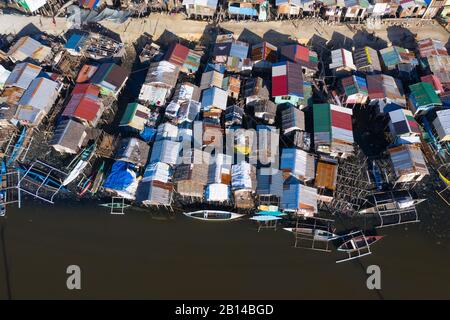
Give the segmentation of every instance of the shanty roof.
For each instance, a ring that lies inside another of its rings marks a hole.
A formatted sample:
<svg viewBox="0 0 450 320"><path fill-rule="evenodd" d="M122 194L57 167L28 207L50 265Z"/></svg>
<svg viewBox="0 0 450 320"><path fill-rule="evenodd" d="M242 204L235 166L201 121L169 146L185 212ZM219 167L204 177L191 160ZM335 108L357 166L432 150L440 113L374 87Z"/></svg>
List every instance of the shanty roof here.
<svg viewBox="0 0 450 320"><path fill-rule="evenodd" d="M253 61L259 61L263 60L272 62L276 62L277 58L277 47L268 42L262 42L251 46L251 57Z"/></svg>
<svg viewBox="0 0 450 320"><path fill-rule="evenodd" d="M42 110L46 109L51 107L58 94L57 91L58 83L49 79L39 77L41 78L35 78L27 89L22 96L19 102L19 106L24 106L36 108Z"/></svg>
<svg viewBox="0 0 450 320"><path fill-rule="evenodd" d="M448 55L434 55L427 58L429 67L432 73L438 77L441 82L441 83L445 84L450 85L450 56Z"/></svg>
<svg viewBox="0 0 450 320"><path fill-rule="evenodd" d="M401 135L420 134L420 130L419 126L410 110L402 109L398 109L392 111L388 113L391 121L391 129L393 134L399 136Z"/></svg>
<svg viewBox="0 0 450 320"><path fill-rule="evenodd" d="M316 145L324 144L328 144L334 140L340 142L344 142L348 144L353 144L354 141L352 127L352 109L341 107L336 105L324 104L313 104L314 141Z"/></svg>
<svg viewBox="0 0 450 320"><path fill-rule="evenodd" d="M182 68L180 69L189 73L193 73L197 71L200 65L201 54L197 53L183 45L178 43L173 43L170 47L166 54L164 59Z"/></svg>
<svg viewBox="0 0 450 320"><path fill-rule="evenodd" d="M331 54L332 62L329 66L330 69L334 69L338 68L345 67L355 70L356 70L356 66L354 65L353 60L352 53L349 51L343 48L340 49L332 50Z"/></svg>
<svg viewBox="0 0 450 320"><path fill-rule="evenodd" d="M341 81L345 94L348 97L355 94L359 94L368 95L368 90L367 83L365 78L353 75L353 76L343 78Z"/></svg>
<svg viewBox="0 0 450 320"><path fill-rule="evenodd" d="M116 92L122 88L126 81L128 77L127 71L124 68L113 63L104 63L99 67L91 79L91 83L95 84L110 91Z"/></svg>
<svg viewBox="0 0 450 320"><path fill-rule="evenodd" d="M293 148L283 148L282 152L280 168L281 170L289 172L294 175L298 178L303 181L312 180L315 176L315 159L314 155L302 150Z"/></svg>
<svg viewBox="0 0 450 320"><path fill-rule="evenodd" d="M259 118L263 120L267 123L272 124L275 122L277 107L277 105L273 102L269 100L264 99L262 100L256 100L252 101L247 104L248 107L253 107L254 109L255 117Z"/></svg>
<svg viewBox="0 0 450 320"><path fill-rule="evenodd" d="M389 68L397 65L401 63L413 64L417 64L414 53L409 51L410 50L400 47L396 46L392 46L380 50L380 54L382 58L384 65Z"/></svg>
<svg viewBox="0 0 450 320"><path fill-rule="evenodd" d="M213 161L211 161L209 165L208 178L208 183L212 184L213 183L231 184L231 170L232 160L231 156L225 154L219 153L214 155Z"/></svg>
<svg viewBox="0 0 450 320"><path fill-rule="evenodd" d="M420 107L424 107L432 105L442 105L442 101L440 100L433 87L432 84L425 82L420 82L409 86L411 93L410 98L413 104L416 108Z"/></svg>
<svg viewBox="0 0 450 320"><path fill-rule="evenodd" d="M231 180L232 190L256 190L256 168L252 165L244 161L237 164L232 165L231 172Z"/></svg>
<svg viewBox="0 0 450 320"><path fill-rule="evenodd" d="M76 117L90 122L95 120L98 116L101 109L101 105L100 101L98 97L99 91L98 87L90 84L77 84L74 88L72 92L72 96L65 108L62 115L67 116Z"/></svg>
<svg viewBox="0 0 450 320"><path fill-rule="evenodd" d="M76 82L77 83L82 83L86 82L91 79L93 75L94 75L98 68L98 66L86 64L84 64L80 70L77 77Z"/></svg>
<svg viewBox="0 0 450 320"><path fill-rule="evenodd" d="M395 100L399 103L405 104L405 99L403 94L403 90L401 82L390 76L382 74L377 75L367 75L366 79L368 88L369 96L370 99L380 99L387 98L393 100Z"/></svg>
<svg viewBox="0 0 450 320"><path fill-rule="evenodd" d="M150 109L138 103L134 102L135 103L129 103L121 120L119 126L128 126L140 131L144 129L145 125L149 119Z"/></svg>
<svg viewBox="0 0 450 320"><path fill-rule="evenodd" d="M204 90L202 94L202 100L201 102L203 110L207 111L213 108L224 110L226 109L228 96L227 92L223 90L216 87L211 87L211 88Z"/></svg>
<svg viewBox="0 0 450 320"><path fill-rule="evenodd" d="M115 153L114 159L127 162L132 163L138 166L143 166L146 164L150 149L149 145L145 142L136 138L133 137L129 138L122 138L119 143Z"/></svg>
<svg viewBox="0 0 450 320"><path fill-rule="evenodd" d="M305 119L304 112L293 106L290 107L282 111L282 128L285 134L293 130L305 130Z"/></svg>
<svg viewBox="0 0 450 320"><path fill-rule="evenodd" d="M41 116L49 111L55 102L58 95L57 86L58 88L58 83L45 78L35 78L20 99L18 104L19 106L17 110L16 117L19 121L25 121L31 124L36 124L35 122L41 120Z"/></svg>
<svg viewBox="0 0 450 320"><path fill-rule="evenodd" d="M179 152L181 147L181 143L179 142L168 140L159 140L154 143L151 153L150 163L154 163L157 162L161 162L169 164L174 165L176 164L179 157Z"/></svg>
<svg viewBox="0 0 450 320"><path fill-rule="evenodd" d="M423 76L420 78L422 82L426 82L432 84L433 87L437 93L441 93L444 92L444 88L439 78L435 75L432 74L430 75Z"/></svg>
<svg viewBox="0 0 450 320"><path fill-rule="evenodd" d="M242 124L242 120L244 112L244 109L238 105L231 105L226 108L225 113L225 124L228 125L238 125Z"/></svg>
<svg viewBox="0 0 450 320"><path fill-rule="evenodd" d="M241 59L247 58L249 49L249 44L244 42L240 41L234 39L233 35L229 34L224 35L218 35L216 39L216 43L213 50L213 56L226 56L235 57Z"/></svg>
<svg viewBox="0 0 450 320"><path fill-rule="evenodd" d="M216 201L220 202L228 200L230 197L230 186L226 184L218 183L213 183L215 184L210 184L206 186L205 193L205 197L206 201Z"/></svg>
<svg viewBox="0 0 450 320"><path fill-rule="evenodd" d="M51 52L51 48L46 46L42 44L38 41L28 36L24 36L17 41L10 49L8 52L8 56L14 61L23 61L29 58L39 62L43 61Z"/></svg>
<svg viewBox="0 0 450 320"><path fill-rule="evenodd" d="M285 182L285 184L280 205L281 209L288 210L293 210L298 211L306 216L312 216L318 212L317 207L317 189L303 185L299 181L292 177Z"/></svg>
<svg viewBox="0 0 450 320"><path fill-rule="evenodd" d="M434 129L435 127L437 133L440 140L441 141L449 141L450 139L450 109L443 109L445 110L440 110L436 112L436 117L434 121L433 120Z"/></svg>
<svg viewBox="0 0 450 320"><path fill-rule="evenodd" d="M71 119L64 119L59 122L54 131L53 136L48 145L55 145L64 147L64 149L69 150L73 153L77 153L85 136L85 131L86 127L81 123Z"/></svg>
<svg viewBox="0 0 450 320"><path fill-rule="evenodd" d="M257 171L257 188L256 193L259 195L273 195L281 197L283 193L283 184L284 180L283 178L282 171L276 169L262 168Z"/></svg>
<svg viewBox="0 0 450 320"><path fill-rule="evenodd" d="M372 47L364 47L355 49L353 55L355 64L358 70L364 72L371 72L376 71L381 72L381 65L379 59L377 50L370 48Z"/></svg>
<svg viewBox="0 0 450 320"><path fill-rule="evenodd" d="M146 76L145 83L146 84L158 83L166 85L168 87L172 88L176 85L179 73L179 67L167 61L162 61L158 62L151 63L148 71Z"/></svg>
<svg viewBox="0 0 450 320"><path fill-rule="evenodd" d="M175 101L179 103L185 101L192 100L196 101L200 101L200 97L201 91L199 87L193 84L188 82L183 82L185 83L179 83L176 87L173 97L173 101Z"/></svg>
<svg viewBox="0 0 450 320"><path fill-rule="evenodd" d="M437 55L448 55L447 48L446 50L445 45L442 41L435 39L429 38L418 41L418 43L417 43L420 56L424 58Z"/></svg>
<svg viewBox="0 0 450 320"><path fill-rule="evenodd" d="M171 169L170 165L167 164L162 162L156 162L154 163L149 163L146 167L143 175L142 182L154 181L158 181L166 183L171 181L173 173L172 169Z"/></svg>
<svg viewBox="0 0 450 320"><path fill-rule="evenodd" d="M307 47L296 44L288 45L280 47L280 52L281 56L293 62L299 63L302 67L310 69L316 71L318 70L318 58L317 53L311 50Z"/></svg>
<svg viewBox="0 0 450 320"><path fill-rule="evenodd" d="M315 187L320 188L325 188L331 190L336 190L338 164L319 160L317 164L316 174L315 181Z"/></svg>
<svg viewBox="0 0 450 320"><path fill-rule="evenodd" d="M136 201L145 205L170 205L172 200L172 195L173 187L172 183L165 183L155 180L149 181L141 181L138 186L136 193Z"/></svg>
<svg viewBox="0 0 450 320"><path fill-rule="evenodd" d="M245 81L243 87L243 95L245 98L249 98L255 96L259 98L266 99L270 98L269 97L269 91L262 78L258 77L254 78L250 78ZM249 102L248 100L247 103Z"/></svg>
<svg viewBox="0 0 450 320"><path fill-rule="evenodd" d="M13 86L18 87L23 89L27 89L31 82L38 76L42 69L41 67L30 63L17 63L5 83L5 87L9 87Z"/></svg>
<svg viewBox="0 0 450 320"><path fill-rule="evenodd" d="M283 62L274 63L272 69L272 97L280 96L284 96L291 95L299 97L303 97L304 94L303 89L303 81L302 70L300 65L292 62L287 61Z"/></svg>
<svg viewBox="0 0 450 320"><path fill-rule="evenodd" d="M408 174L413 173L419 173L422 175L428 175L429 173L424 159L423 154L419 146L406 144L404 145L397 146L388 149L395 173L397 177Z"/></svg>
<svg viewBox="0 0 450 320"><path fill-rule="evenodd" d="M211 70L203 73L201 78L200 89L203 90L207 88L215 86L216 87L221 88L223 82L224 74L215 70Z"/></svg>

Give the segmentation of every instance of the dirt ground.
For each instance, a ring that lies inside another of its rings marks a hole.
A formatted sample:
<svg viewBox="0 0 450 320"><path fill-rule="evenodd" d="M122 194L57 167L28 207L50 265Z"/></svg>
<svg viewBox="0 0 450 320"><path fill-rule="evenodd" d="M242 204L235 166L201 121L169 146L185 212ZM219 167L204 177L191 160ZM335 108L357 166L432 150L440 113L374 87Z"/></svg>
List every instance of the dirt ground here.
<svg viewBox="0 0 450 320"><path fill-rule="evenodd" d="M304 19L300 20L259 22L249 21L229 21L218 24L222 28L232 32L242 39L252 43L263 39L276 45L287 40L297 40L302 43L314 37L327 41L329 40L344 41L349 45L360 44L372 44L377 47L382 47L391 43L398 44L408 47L408 43L417 34L417 40L432 37L448 43L450 34L436 22L432 20L406 19L384 20L382 24L377 26L376 30L367 28L366 24L355 25L335 24L315 19ZM133 42L146 32L152 35L157 39L171 40L180 37L190 41L196 41L207 38L213 34L214 25L205 21L186 20L183 15L151 14L148 18L130 19L121 25L108 21L100 22L103 26L118 34L124 43L129 43ZM63 18L56 18L55 22L50 18L35 16L28 17L17 15L1 15L0 33L31 33L36 32L40 29L52 34L63 34L72 26ZM374 31L375 39L370 35Z"/></svg>

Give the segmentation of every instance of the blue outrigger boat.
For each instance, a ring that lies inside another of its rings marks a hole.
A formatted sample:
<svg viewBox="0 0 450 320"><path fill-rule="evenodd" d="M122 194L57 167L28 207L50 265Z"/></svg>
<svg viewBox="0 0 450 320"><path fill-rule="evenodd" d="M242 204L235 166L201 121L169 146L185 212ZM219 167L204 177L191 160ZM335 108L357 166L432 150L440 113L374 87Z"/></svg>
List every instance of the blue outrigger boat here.
<svg viewBox="0 0 450 320"><path fill-rule="evenodd" d="M25 165L21 163L19 163L17 168L20 172L24 174L26 173L27 177L39 184L43 184L46 187L50 189L54 189L56 190L60 189L65 191L69 191L63 186L62 187L62 183L58 181L58 179L48 175L48 174L36 168L29 168Z"/></svg>

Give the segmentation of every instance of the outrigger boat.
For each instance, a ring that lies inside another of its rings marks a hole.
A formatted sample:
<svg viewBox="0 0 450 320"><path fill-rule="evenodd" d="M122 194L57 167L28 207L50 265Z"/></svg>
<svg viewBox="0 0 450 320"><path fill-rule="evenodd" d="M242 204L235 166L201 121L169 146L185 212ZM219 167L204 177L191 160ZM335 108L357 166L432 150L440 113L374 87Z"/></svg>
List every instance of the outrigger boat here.
<svg viewBox="0 0 450 320"><path fill-rule="evenodd" d="M351 239L345 242L339 246L337 250L340 251L348 252L359 251L359 250L368 248L369 246L382 239L384 237L382 236L366 236L362 235Z"/></svg>
<svg viewBox="0 0 450 320"><path fill-rule="evenodd" d="M7 164L8 164L9 167L15 160L23 143L24 142L27 130L24 126L19 137L14 145L13 150Z"/></svg>
<svg viewBox="0 0 450 320"><path fill-rule="evenodd" d="M339 236L331 232L325 230L310 228L301 227L299 228L282 228L285 230L290 232L313 236L313 239L319 241L328 241L333 240L339 237Z"/></svg>
<svg viewBox="0 0 450 320"><path fill-rule="evenodd" d="M92 144L92 145L84 149L79 156L79 159L74 168L73 168L69 174L62 183L63 187L69 184L77 178L81 173L87 165L95 149L95 144Z"/></svg>
<svg viewBox="0 0 450 320"><path fill-rule="evenodd" d="M36 168L29 168L25 165L21 163L19 163L17 169L21 172L26 174L30 179L35 181L36 183L40 184L44 183L44 186L50 189L54 189L56 190L61 188L63 190L67 191L67 189L62 186L61 182L57 181L60 179L55 178L40 170Z"/></svg>
<svg viewBox="0 0 450 320"><path fill-rule="evenodd" d="M94 180L92 184L92 186L91 191L90 189L91 194L96 194L98 191L103 181L104 177L104 170L105 162L102 162L102 163L98 170Z"/></svg>
<svg viewBox="0 0 450 320"><path fill-rule="evenodd" d="M237 219L245 215L226 211L210 210L199 210L201 211L187 212L189 213L183 212L185 216L196 219L200 220L209 221L225 221Z"/></svg>
<svg viewBox="0 0 450 320"><path fill-rule="evenodd" d="M124 204L120 202L112 203L111 202L109 203L98 204L101 206L116 209L124 209L130 207L130 205L128 204Z"/></svg>

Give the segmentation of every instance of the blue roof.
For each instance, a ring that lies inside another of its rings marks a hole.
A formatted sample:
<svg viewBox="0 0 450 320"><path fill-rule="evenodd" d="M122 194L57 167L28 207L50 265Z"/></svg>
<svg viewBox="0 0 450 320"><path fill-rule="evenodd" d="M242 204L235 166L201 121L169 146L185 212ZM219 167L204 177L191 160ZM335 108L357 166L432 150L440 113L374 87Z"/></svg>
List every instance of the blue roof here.
<svg viewBox="0 0 450 320"><path fill-rule="evenodd" d="M71 49L77 51L78 53L83 45L84 40L85 42L86 35L82 34L72 34L68 40L65 46L66 49Z"/></svg>

